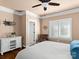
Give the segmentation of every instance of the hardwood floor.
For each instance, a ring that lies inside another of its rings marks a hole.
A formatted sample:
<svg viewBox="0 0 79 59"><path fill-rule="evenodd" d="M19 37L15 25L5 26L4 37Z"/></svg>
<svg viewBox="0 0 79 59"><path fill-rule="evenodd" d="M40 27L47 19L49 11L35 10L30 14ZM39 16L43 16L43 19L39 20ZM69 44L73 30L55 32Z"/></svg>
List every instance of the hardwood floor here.
<svg viewBox="0 0 79 59"><path fill-rule="evenodd" d="M4 53L3 57L2 55L0 55L0 59L15 59L16 56L18 52L22 50L23 49L18 49L8 52Z"/></svg>

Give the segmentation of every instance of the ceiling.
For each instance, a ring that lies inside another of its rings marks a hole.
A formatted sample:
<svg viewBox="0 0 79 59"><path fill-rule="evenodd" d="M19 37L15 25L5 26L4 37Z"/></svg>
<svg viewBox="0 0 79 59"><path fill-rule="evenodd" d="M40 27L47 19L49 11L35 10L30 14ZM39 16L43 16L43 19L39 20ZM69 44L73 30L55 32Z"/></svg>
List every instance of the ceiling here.
<svg viewBox="0 0 79 59"><path fill-rule="evenodd" d="M10 8L13 8L19 10L28 10L37 14L40 15L48 14L57 12L66 10L74 8L79 7L79 0L52 0L50 1L54 2L60 3L60 6L48 6L48 9L45 13L42 6L36 7L37 8L32 8L32 6L40 3L38 0L0 0L2 3L0 3L1 4Z"/></svg>

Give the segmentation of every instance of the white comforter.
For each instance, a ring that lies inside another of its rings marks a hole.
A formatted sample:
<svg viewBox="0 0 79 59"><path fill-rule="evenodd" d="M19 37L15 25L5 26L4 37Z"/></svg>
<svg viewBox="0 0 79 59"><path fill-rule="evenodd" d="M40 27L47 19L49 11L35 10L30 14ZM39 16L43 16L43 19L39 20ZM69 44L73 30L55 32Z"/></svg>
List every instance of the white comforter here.
<svg viewBox="0 0 79 59"><path fill-rule="evenodd" d="M70 49L69 44L60 43L54 42L46 41L44 42L43 42L36 44L35 45L28 48L29 49L25 49L21 51L20 51L16 57L16 59L72 59L70 53Z"/></svg>

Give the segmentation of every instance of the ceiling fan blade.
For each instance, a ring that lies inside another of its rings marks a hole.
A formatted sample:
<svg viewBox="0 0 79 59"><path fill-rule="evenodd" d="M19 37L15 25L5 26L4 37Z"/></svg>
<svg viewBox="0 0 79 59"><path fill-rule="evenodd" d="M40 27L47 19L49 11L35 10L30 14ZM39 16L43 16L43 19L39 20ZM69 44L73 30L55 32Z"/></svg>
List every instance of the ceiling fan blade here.
<svg viewBox="0 0 79 59"><path fill-rule="evenodd" d="M39 5L32 6L32 8L37 7L43 5L41 4L37 4Z"/></svg>
<svg viewBox="0 0 79 59"><path fill-rule="evenodd" d="M48 4L52 6L59 6L61 4L57 3L49 2Z"/></svg>

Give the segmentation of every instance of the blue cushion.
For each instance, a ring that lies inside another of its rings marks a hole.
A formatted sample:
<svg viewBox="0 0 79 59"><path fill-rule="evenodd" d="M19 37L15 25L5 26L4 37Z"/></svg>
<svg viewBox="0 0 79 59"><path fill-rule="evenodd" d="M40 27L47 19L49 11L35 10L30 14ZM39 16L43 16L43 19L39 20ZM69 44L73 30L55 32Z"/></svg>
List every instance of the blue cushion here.
<svg viewBox="0 0 79 59"><path fill-rule="evenodd" d="M79 47L79 40L75 40L71 42L70 46L71 50L77 47Z"/></svg>
<svg viewBox="0 0 79 59"><path fill-rule="evenodd" d="M71 42L70 46L71 54L73 59L79 59L79 40L75 40Z"/></svg>

